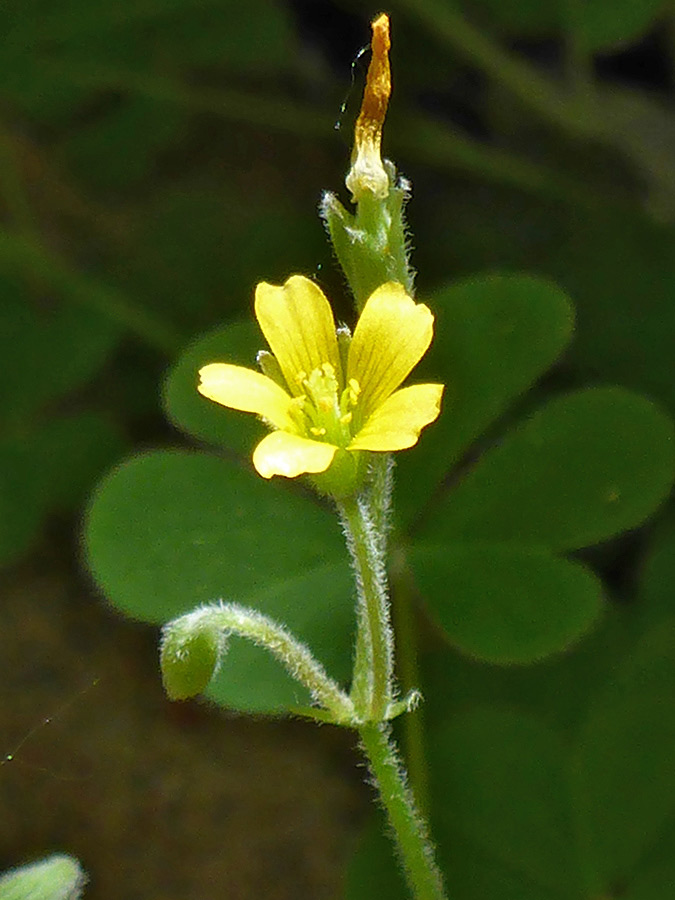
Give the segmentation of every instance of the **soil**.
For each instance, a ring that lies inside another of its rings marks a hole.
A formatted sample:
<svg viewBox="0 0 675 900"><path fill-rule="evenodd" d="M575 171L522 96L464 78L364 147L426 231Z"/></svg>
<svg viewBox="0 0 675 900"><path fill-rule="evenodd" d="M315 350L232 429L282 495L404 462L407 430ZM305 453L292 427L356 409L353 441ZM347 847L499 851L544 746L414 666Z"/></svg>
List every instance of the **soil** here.
<svg viewBox="0 0 675 900"><path fill-rule="evenodd" d="M90 877L84 900L154 900L204 900L208 898L286 900L333 900L341 895L344 867L365 814L368 798L350 735L333 728L291 721L254 720L195 703L170 704L163 695L157 666L157 629L119 618L68 560L73 555L50 546L0 575L0 657L2 661L0 749L0 770L0 869L57 851L69 852L79 858Z"/></svg>

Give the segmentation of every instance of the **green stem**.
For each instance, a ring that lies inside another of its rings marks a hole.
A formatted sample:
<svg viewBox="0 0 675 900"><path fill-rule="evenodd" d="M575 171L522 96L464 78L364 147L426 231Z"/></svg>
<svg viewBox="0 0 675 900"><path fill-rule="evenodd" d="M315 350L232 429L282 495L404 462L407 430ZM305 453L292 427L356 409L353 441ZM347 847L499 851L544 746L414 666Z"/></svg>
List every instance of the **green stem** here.
<svg viewBox="0 0 675 900"><path fill-rule="evenodd" d="M355 710L367 716L372 702L372 643L367 608L359 595L357 606L357 628L354 669L350 694Z"/></svg>
<svg viewBox="0 0 675 900"><path fill-rule="evenodd" d="M444 900L445 896L441 875L434 859L433 849L427 835L425 825L417 811L402 768L390 737L390 727L384 723L364 725L359 731L364 751L368 759L373 776L395 835L396 843L413 897L417 900Z"/></svg>
<svg viewBox="0 0 675 900"><path fill-rule="evenodd" d="M581 24L584 10L583 6L586 0L566 0L565 10L566 14L566 25L564 37L565 63L568 83L577 97L580 103L585 103L593 98L594 86L593 56L589 49L587 40Z"/></svg>
<svg viewBox="0 0 675 900"><path fill-rule="evenodd" d="M202 690L214 673L219 662L227 651L226 638L233 634L246 638L269 652L281 662L291 676L305 686L315 701L330 713L330 720L339 724L353 724L354 710L352 702L325 670L309 649L284 626L255 610L232 603L221 602L202 606L170 622L163 630L161 661L165 684L172 679L181 687L181 693L168 691L171 697L184 699ZM199 675L198 688L194 689L194 671ZM190 693L182 692L186 682L190 688ZM198 643L202 638L207 642L208 650L204 651L205 642Z"/></svg>
<svg viewBox="0 0 675 900"><path fill-rule="evenodd" d="M358 607L357 638L354 683L359 686L364 683L363 671L369 672L369 695L363 704L363 697L353 696L357 713L367 720L379 722L383 720L392 699L393 635L391 629L382 536L376 532L367 500L362 497L345 500L339 507L356 576L358 596Z"/></svg>

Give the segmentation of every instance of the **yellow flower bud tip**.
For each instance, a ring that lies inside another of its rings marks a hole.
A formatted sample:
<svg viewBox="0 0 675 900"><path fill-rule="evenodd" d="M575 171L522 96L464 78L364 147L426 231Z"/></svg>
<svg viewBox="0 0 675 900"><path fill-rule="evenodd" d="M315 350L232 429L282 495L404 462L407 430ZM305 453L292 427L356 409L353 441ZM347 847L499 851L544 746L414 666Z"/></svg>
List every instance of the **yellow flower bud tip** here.
<svg viewBox="0 0 675 900"><path fill-rule="evenodd" d="M352 154L352 166L345 182L352 194L352 198L356 203L364 193L370 193L379 199L385 199L389 190L389 177L381 159L381 137L391 91L391 80L389 60L390 40L388 15L382 13L372 23L372 56L368 71L361 110L355 125L354 147Z"/></svg>

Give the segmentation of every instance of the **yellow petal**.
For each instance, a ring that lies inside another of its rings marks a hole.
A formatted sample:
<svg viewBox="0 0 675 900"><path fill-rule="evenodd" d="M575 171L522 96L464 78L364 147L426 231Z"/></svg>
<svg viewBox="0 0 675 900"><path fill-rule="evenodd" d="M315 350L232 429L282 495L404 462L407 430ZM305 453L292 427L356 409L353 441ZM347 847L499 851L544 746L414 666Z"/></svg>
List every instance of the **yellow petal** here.
<svg viewBox="0 0 675 900"><path fill-rule="evenodd" d="M264 335L280 366L291 392L295 397L303 392L301 377L308 377L313 370L326 363L331 363L339 377L340 369L334 317L329 303L322 291L316 284L303 276L291 276L282 287L262 282L256 287L255 312Z"/></svg>
<svg viewBox="0 0 675 900"><path fill-rule="evenodd" d="M435 420L440 412L440 403L444 386L437 384L423 384L406 387L395 392L376 409L359 432L350 443L347 449L352 450L391 451L401 450L412 446L417 442L421 429Z"/></svg>
<svg viewBox="0 0 675 900"><path fill-rule="evenodd" d="M401 384L429 347L433 334L433 315L426 305L415 303L406 293L402 285L392 282L380 286L369 298L358 321L349 350L347 379L356 379L361 387L361 401L366 417Z"/></svg>
<svg viewBox="0 0 675 900"><path fill-rule="evenodd" d="M253 455L253 464L260 475L265 478L270 478L275 475L279 475L291 478L307 473L321 473L328 469L338 448L334 445L315 441L281 431L276 431L266 436L257 446Z"/></svg>
<svg viewBox="0 0 675 900"><path fill-rule="evenodd" d="M247 412L257 413L276 427L296 430L289 412L293 399L278 385L265 375L244 367L221 363L213 363L202 367L199 372L200 377L199 392L204 396L227 407Z"/></svg>

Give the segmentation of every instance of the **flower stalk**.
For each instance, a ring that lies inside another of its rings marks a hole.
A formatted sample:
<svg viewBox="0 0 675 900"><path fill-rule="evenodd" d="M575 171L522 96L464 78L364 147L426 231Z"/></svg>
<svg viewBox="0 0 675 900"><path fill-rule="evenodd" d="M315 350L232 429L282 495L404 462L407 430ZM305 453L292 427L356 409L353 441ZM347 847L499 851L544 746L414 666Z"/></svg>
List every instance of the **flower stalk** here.
<svg viewBox="0 0 675 900"><path fill-rule="evenodd" d="M382 537L375 528L367 497L363 496L342 501L339 509L356 577L357 591L357 636L352 697L359 719L368 722L381 722L385 720L393 697L393 658L394 648Z"/></svg>
<svg viewBox="0 0 675 900"><path fill-rule="evenodd" d="M290 633L288 629L257 611L232 603L216 603L205 605L169 623L163 630L161 653L161 667L167 693L174 699L185 699L202 691L215 674L226 652L228 638L232 634L244 637L268 651L282 663L292 677L305 686L315 702L329 713L331 721L337 724L353 725L355 721L354 707L351 700L329 676L307 647Z"/></svg>
<svg viewBox="0 0 675 900"><path fill-rule="evenodd" d="M397 850L414 900L441 900L445 897L442 879L424 821L417 808L391 734L389 719L412 708L420 696L414 693L404 701L397 701L394 680L394 641L386 566L386 541L392 480L392 467L388 458L379 458L372 465L370 490L341 503L339 509L356 577L357 591L357 637L351 698L360 724L358 728L362 748L391 826Z"/></svg>
<svg viewBox="0 0 675 900"><path fill-rule="evenodd" d="M391 453L413 447L421 431L439 416L443 384L402 385L427 350L433 337L434 317L430 309L412 298L413 274L409 264L403 211L410 187L381 156L382 129L391 91L388 16L380 15L373 23L372 55L346 183L357 209L349 213L332 193L324 196L321 212L360 313L353 331L336 323L329 302L316 282L293 274L283 285L258 284L255 297L255 313L268 346L257 358L260 371L215 360L201 367L198 391L211 402L258 415L270 430L253 451L252 464L262 478L308 476L314 487L336 503L355 573L357 632L350 694L333 681L308 649L283 626L256 611L230 603L208 604L165 627L162 648L162 670L167 693L178 700L199 693L214 675L224 655L229 634L243 636L271 652L310 693L315 706L295 712L356 730L388 818L414 900L444 900L443 885L423 818L418 811L391 733L391 719L414 708L420 696L415 690L398 700L394 676L394 641L387 574L387 546L393 478Z"/></svg>
<svg viewBox="0 0 675 900"><path fill-rule="evenodd" d="M428 836L426 826L416 809L405 773L390 737L390 725L385 723L372 723L361 727L359 731L363 750L369 762L373 778L394 833L397 848L411 892L415 900L446 900L441 874L435 862L433 848Z"/></svg>

